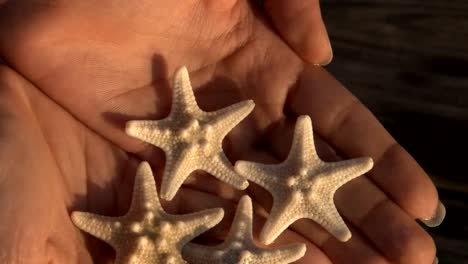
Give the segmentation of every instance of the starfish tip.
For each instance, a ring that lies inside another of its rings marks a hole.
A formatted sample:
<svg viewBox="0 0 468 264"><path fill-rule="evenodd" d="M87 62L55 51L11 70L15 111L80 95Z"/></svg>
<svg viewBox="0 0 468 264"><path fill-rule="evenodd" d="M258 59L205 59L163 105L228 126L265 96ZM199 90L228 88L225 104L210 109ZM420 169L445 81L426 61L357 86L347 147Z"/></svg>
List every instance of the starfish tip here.
<svg viewBox="0 0 468 264"><path fill-rule="evenodd" d="M126 122L125 129L126 134L132 136L134 136L138 134L138 130L139 130L137 123L137 121L133 120Z"/></svg>
<svg viewBox="0 0 468 264"><path fill-rule="evenodd" d="M210 214L207 219L209 219L211 220L211 224L208 224L209 227L211 227L219 223L224 217L224 209L220 208L212 208Z"/></svg>
<svg viewBox="0 0 468 264"><path fill-rule="evenodd" d="M309 116L307 115L302 115L297 118L297 122L311 122L311 120Z"/></svg>
<svg viewBox="0 0 468 264"><path fill-rule="evenodd" d="M234 166L234 170L240 174L246 173L248 170L248 166L249 162L245 161L236 161Z"/></svg>
<svg viewBox="0 0 468 264"><path fill-rule="evenodd" d="M245 103L249 109L251 111L255 106L255 104L253 100L249 99L250 100L246 100Z"/></svg>
<svg viewBox="0 0 468 264"><path fill-rule="evenodd" d="M303 243L299 244L297 246L297 251L299 256L302 257L305 255L306 251L306 245Z"/></svg>
<svg viewBox="0 0 468 264"><path fill-rule="evenodd" d="M183 73L183 75L187 75L188 77L188 70L186 66L182 66L178 68L177 68L175 72L175 76L181 76Z"/></svg>
<svg viewBox="0 0 468 264"><path fill-rule="evenodd" d="M142 173L151 174L152 176L152 172L151 167L149 163L150 162L144 161L143 161L138 165L137 172L138 174Z"/></svg>
<svg viewBox="0 0 468 264"><path fill-rule="evenodd" d="M264 245L268 245L271 244L274 240L275 238L269 234L268 234L265 232L263 232L264 230L260 233L259 238L259 239Z"/></svg>
<svg viewBox="0 0 468 264"><path fill-rule="evenodd" d="M344 242L346 242L350 240L352 236L352 235L348 228L341 230L338 233L337 231L336 237L339 241Z"/></svg>
<svg viewBox="0 0 468 264"><path fill-rule="evenodd" d="M76 225L78 225L82 218L83 214L82 212L75 211L71 213L71 218L72 222Z"/></svg>
<svg viewBox="0 0 468 264"><path fill-rule="evenodd" d="M169 191L165 190L164 191L161 187L160 194L160 198L166 201L170 201L174 198L175 194L176 193L170 193Z"/></svg>
<svg viewBox="0 0 468 264"><path fill-rule="evenodd" d="M244 181L240 186L240 190L244 190L249 186L249 182L248 181Z"/></svg>
<svg viewBox="0 0 468 264"><path fill-rule="evenodd" d="M374 164L373 159L370 157L362 157L361 159L360 157L361 163L362 168L363 172L364 173L365 173L369 171L373 168Z"/></svg>

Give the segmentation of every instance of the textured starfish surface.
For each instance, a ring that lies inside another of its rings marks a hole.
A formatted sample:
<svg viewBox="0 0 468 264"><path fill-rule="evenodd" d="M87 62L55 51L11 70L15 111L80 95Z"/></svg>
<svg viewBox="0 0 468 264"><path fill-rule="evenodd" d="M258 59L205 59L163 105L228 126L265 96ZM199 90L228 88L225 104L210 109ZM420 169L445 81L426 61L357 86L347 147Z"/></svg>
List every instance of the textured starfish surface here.
<svg viewBox="0 0 468 264"><path fill-rule="evenodd" d="M249 196L243 196L240 201L229 233L225 241L220 245L212 247L190 243L185 246L183 250L183 255L185 259L194 264L217 263L222 264L226 263L233 264L268 264L273 263L277 264L288 263L295 261L304 256L306 249L305 244L295 244L275 249L269 249L257 247L253 241L252 228L252 202Z"/></svg>
<svg viewBox="0 0 468 264"><path fill-rule="evenodd" d="M248 182L235 172L232 165L225 155L222 149L222 141L229 131L247 116L254 108L253 100L247 100L213 112L206 112L200 109L197 105L191 85L187 69L183 67L176 71L174 78L173 98L170 115L164 119L153 121L135 120L127 122L126 129L127 134L156 146L164 150L166 157L166 163L160 193L162 199L171 200L190 173L196 170L203 170L223 181L232 185L236 188L243 190L248 186Z"/></svg>
<svg viewBox="0 0 468 264"><path fill-rule="evenodd" d="M244 161L238 161L235 166L236 171L248 179L258 184L270 192L273 197L273 205L269 217L260 234L260 240L268 245L284 230L295 221L302 218L309 218L318 223L340 241L346 241L351 238L351 233L336 209L333 199L336 190L349 181L369 171L374 166L371 158L365 157L335 162L325 162L320 159L316 151L313 139L312 126L309 116L300 116L297 121L294 133L292 145L288 156L284 162L277 164L263 164Z"/></svg>
<svg viewBox="0 0 468 264"><path fill-rule="evenodd" d="M165 213L158 199L154 178L148 163L144 162L138 167L133 190L133 196L130 209L123 217L109 217L83 212L73 212L71 217L74 224L82 230L110 244L116 251L116 263L146 264L151 263L186 263L181 254L182 247L195 237L214 226L223 218L224 212L221 208L205 210L196 213L181 215L173 215Z"/></svg>

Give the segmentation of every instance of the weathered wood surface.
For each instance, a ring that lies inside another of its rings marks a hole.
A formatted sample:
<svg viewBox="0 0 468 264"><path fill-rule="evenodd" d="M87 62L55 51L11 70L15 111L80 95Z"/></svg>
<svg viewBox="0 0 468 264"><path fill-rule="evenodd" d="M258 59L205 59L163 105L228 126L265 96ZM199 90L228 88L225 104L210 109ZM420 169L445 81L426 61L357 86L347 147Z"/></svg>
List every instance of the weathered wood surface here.
<svg viewBox="0 0 468 264"><path fill-rule="evenodd" d="M399 142L412 154L435 180L440 190L441 199L447 206L447 218L442 226L431 230L437 243L441 263L468 263L468 84L468 1L464 0L322 0L322 11L330 36L335 55L334 60L327 68L368 106L378 117Z"/></svg>

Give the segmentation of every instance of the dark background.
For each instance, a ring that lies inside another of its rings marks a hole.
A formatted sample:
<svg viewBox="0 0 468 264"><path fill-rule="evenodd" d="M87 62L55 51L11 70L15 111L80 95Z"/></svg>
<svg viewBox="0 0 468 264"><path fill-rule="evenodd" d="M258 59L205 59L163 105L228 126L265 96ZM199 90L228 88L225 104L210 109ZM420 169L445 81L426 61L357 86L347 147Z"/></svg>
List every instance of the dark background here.
<svg viewBox="0 0 468 264"><path fill-rule="evenodd" d="M429 230L437 244L440 263L468 263L468 62L468 0L463 0L321 0L323 16L328 30L334 51L334 61L326 68L368 106L391 133L418 161L434 180L439 190L441 201L447 206L447 217L441 226Z"/></svg>

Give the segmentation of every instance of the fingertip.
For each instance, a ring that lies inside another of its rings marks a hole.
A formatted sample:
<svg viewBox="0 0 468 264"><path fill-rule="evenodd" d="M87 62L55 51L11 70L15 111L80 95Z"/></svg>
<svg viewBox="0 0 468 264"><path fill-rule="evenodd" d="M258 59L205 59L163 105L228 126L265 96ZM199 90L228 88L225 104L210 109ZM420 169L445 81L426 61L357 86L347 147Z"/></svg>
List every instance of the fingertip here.
<svg viewBox="0 0 468 264"><path fill-rule="evenodd" d="M333 52L329 37L323 20L321 14L319 1L315 0L292 0L288 1L280 0L265 0L263 5L272 22L280 34L296 53L306 61L316 65L320 65L324 66L329 64L333 58Z"/></svg>
<svg viewBox="0 0 468 264"><path fill-rule="evenodd" d="M431 179L408 152L397 143L392 146L388 147L380 157L376 159L376 163L373 169L369 174L379 187L383 189L388 196L395 202L409 215L416 219L429 219L433 217L436 211L439 201L437 189Z"/></svg>
<svg viewBox="0 0 468 264"><path fill-rule="evenodd" d="M439 201L436 209L435 212L432 217L424 219L421 219L421 223L422 222L428 227L436 227L440 225L443 221L445 219L446 213L446 209L444 205L441 201Z"/></svg>

